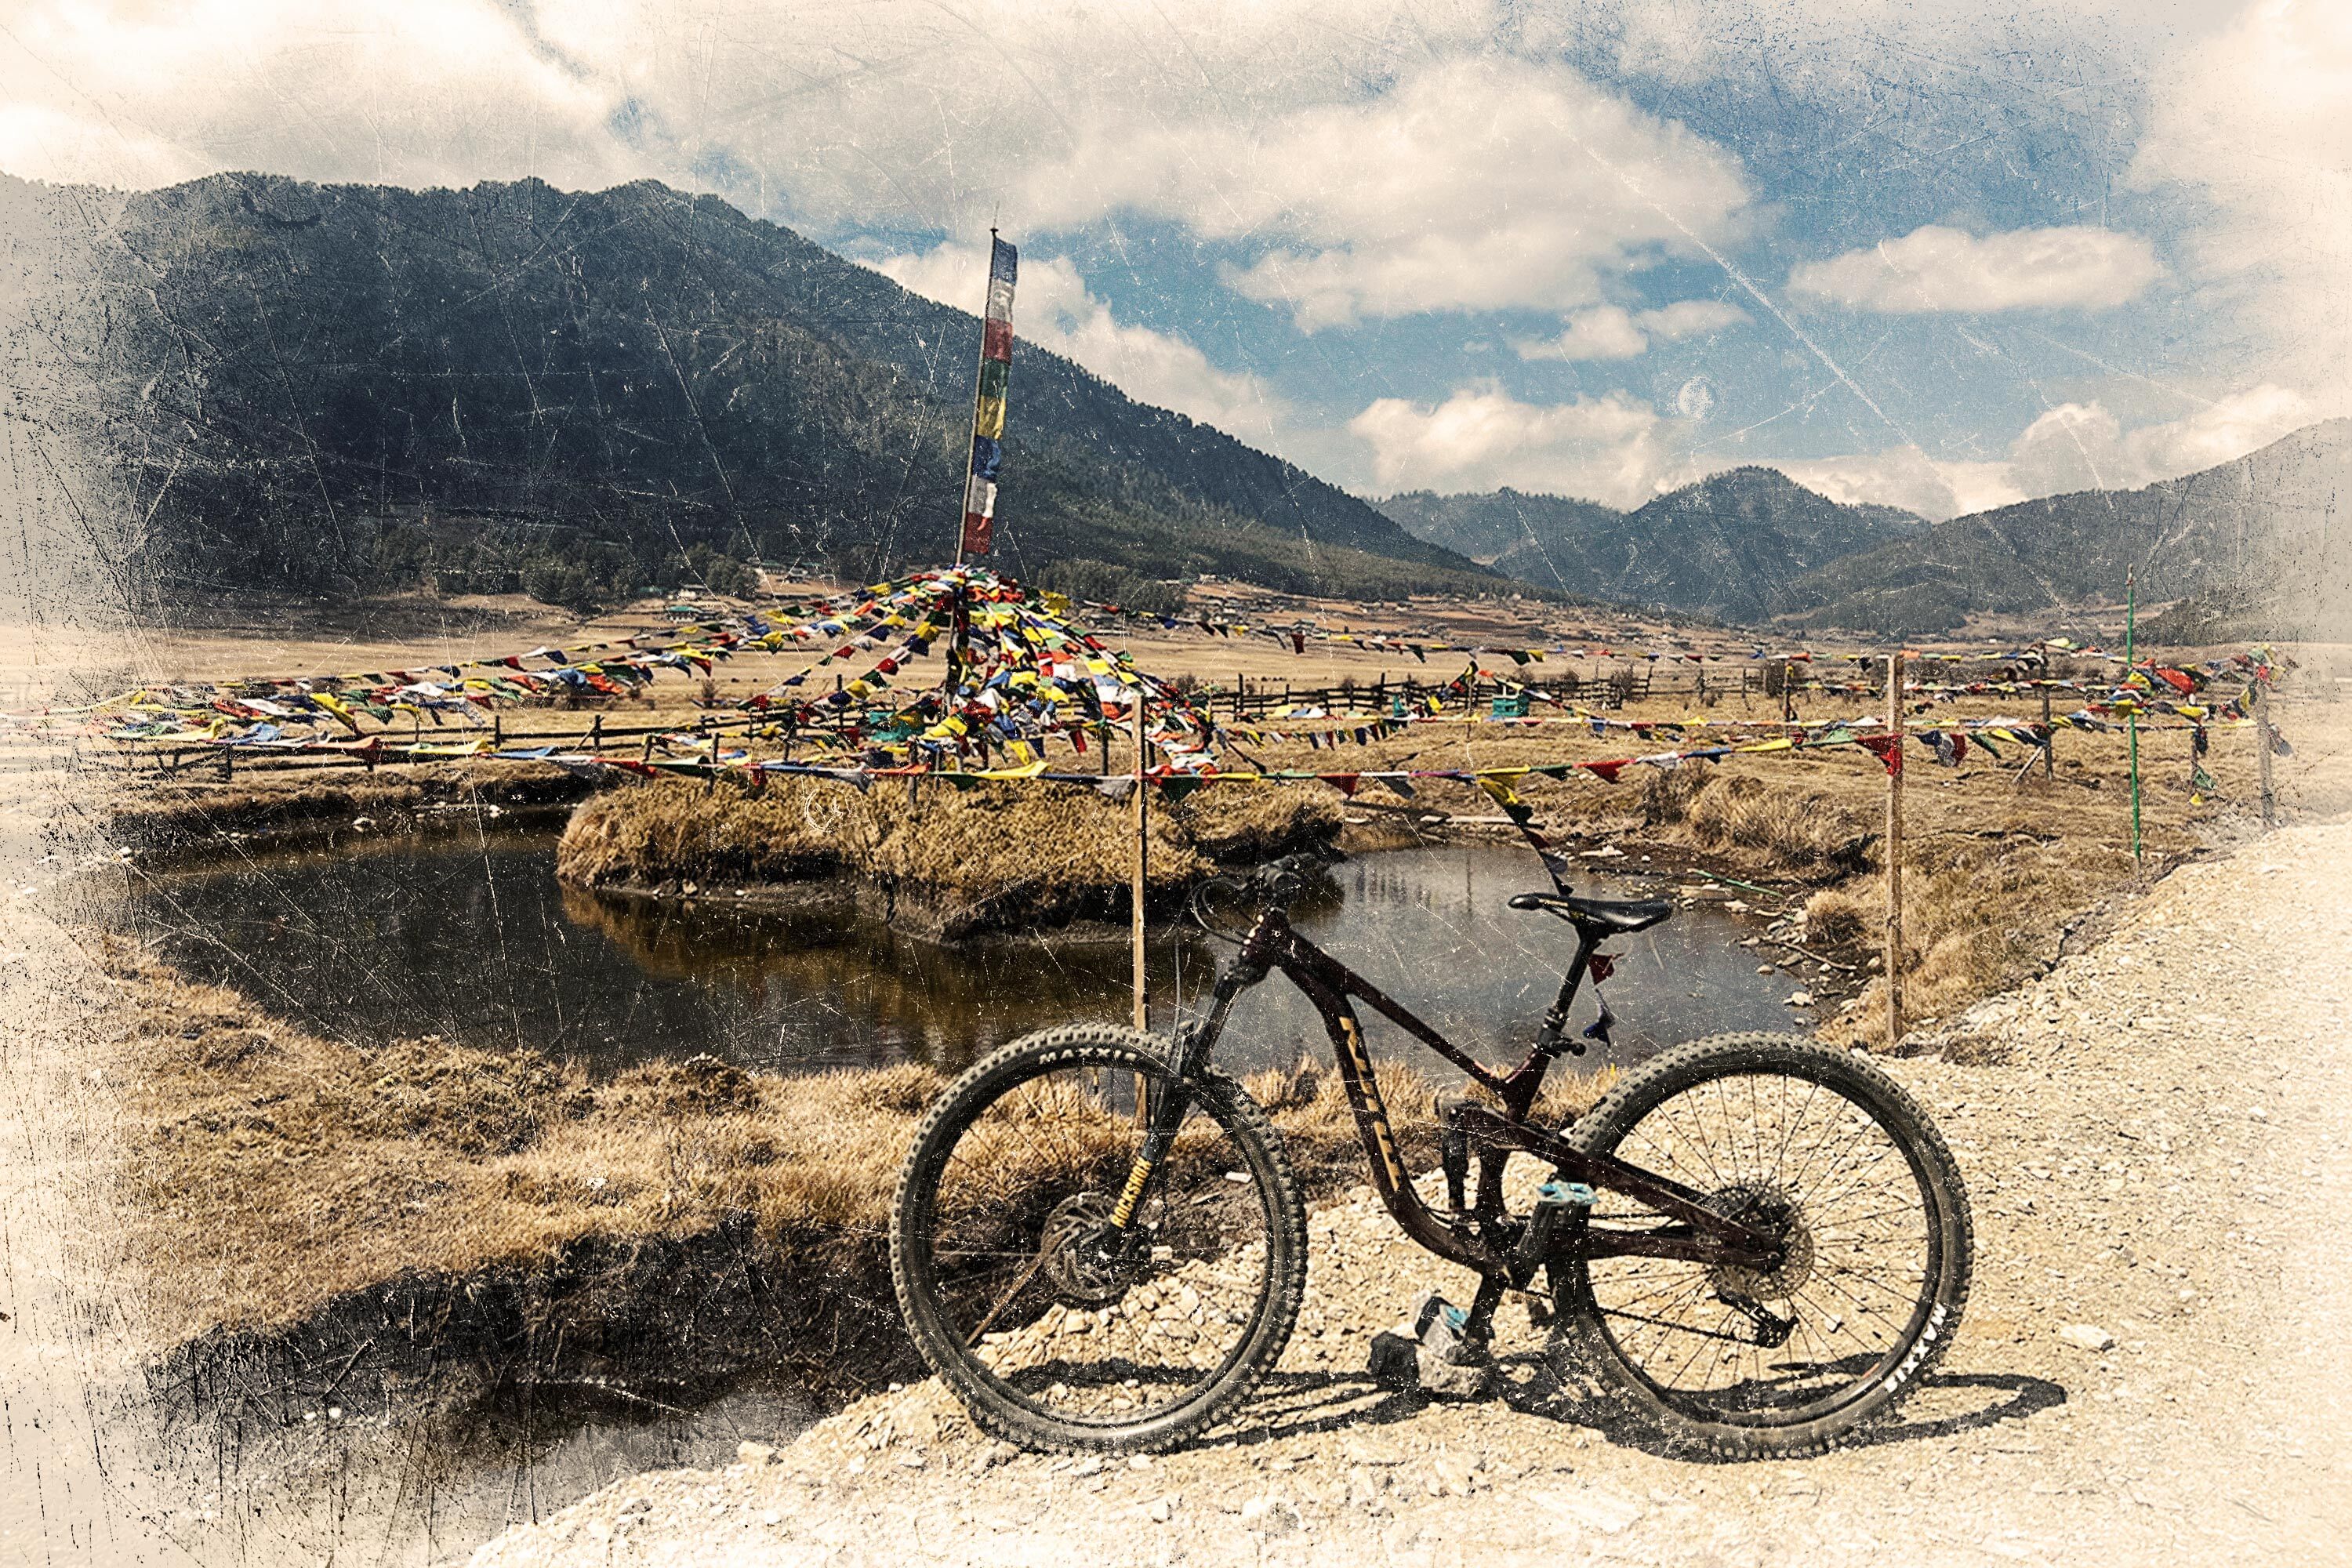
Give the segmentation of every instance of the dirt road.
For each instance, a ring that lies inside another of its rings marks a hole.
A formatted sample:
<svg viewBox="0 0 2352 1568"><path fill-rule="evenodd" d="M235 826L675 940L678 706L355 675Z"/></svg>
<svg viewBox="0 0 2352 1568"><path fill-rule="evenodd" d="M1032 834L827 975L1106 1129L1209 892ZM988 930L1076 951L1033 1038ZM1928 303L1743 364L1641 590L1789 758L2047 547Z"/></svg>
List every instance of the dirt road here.
<svg viewBox="0 0 2352 1568"><path fill-rule="evenodd" d="M1538 1333L1506 1309L1507 1393L1466 1405L1382 1394L1360 1374L1368 1335L1429 1285L1463 1295L1464 1277L1409 1248L1365 1194L1318 1213L1308 1310L1273 1388L1213 1444L1138 1464L1038 1459L983 1442L930 1384L862 1402L785 1447L722 1470L642 1475L482 1549L477 1568L565 1563L1550 1563L1579 1558L1643 1563L2325 1563L2352 1560L2352 1313L2340 1244L2352 1231L2352 1058L2341 1024L2352 994L2352 826L2308 826L2177 873L2128 911L2114 936L2023 992L1989 1003L1957 1026L1975 1067L1927 1059L1896 1065L1937 1115L1968 1172L1979 1223L1978 1287L1955 1352L1893 1428L1819 1460L1749 1465L1698 1463L1624 1446L1542 1367Z"/></svg>

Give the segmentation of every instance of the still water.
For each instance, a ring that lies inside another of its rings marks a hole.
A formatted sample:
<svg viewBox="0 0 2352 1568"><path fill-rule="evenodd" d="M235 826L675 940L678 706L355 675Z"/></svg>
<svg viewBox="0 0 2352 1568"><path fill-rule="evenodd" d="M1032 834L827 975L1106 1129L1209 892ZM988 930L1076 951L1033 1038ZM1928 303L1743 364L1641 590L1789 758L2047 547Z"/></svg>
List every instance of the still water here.
<svg viewBox="0 0 2352 1568"><path fill-rule="evenodd" d="M1070 1019L1127 1017L1130 980L1127 940L992 940L950 949L898 934L878 921L702 900L686 907L611 901L557 884L550 837L459 841L406 838L164 877L133 891L130 917L184 971L234 986L320 1034L372 1041L433 1033L478 1047L530 1047L607 1072L649 1058L708 1052L745 1067L783 1072L919 1060L952 1072L1003 1041ZM1293 911L1297 925L1331 953L1486 1060L1516 1059L1549 1004L1573 945L1566 927L1548 916L1507 910L1507 897L1543 883L1531 855L1514 847L1443 847L1385 852L1349 860ZM1667 1043L1727 1029L1790 1027L1787 977L1760 974L1739 918L1704 904L1612 947L1621 961L1609 988L1622 1060ZM1220 1057L1241 1071L1328 1050L1312 1008L1278 976L1244 1000ZM1225 950L1194 931L1157 933L1149 962L1157 1026L1202 998ZM1637 896L1654 889L1638 879L1594 876L1580 885L1594 896ZM1407 1048L1388 1025L1369 1020L1374 1047Z"/></svg>

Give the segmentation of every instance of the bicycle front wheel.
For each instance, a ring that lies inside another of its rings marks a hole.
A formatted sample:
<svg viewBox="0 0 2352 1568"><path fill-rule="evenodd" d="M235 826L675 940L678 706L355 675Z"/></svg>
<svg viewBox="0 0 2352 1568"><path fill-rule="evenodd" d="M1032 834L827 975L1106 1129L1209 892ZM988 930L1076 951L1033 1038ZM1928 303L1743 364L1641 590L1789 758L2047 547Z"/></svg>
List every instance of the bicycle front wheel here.
<svg viewBox="0 0 2352 1568"><path fill-rule="evenodd" d="M1551 1269L1569 1351L1667 1439L1740 1458L1817 1452L1902 1399L1950 1343L1969 1290L1972 1237L1969 1200L1949 1152L1922 1108L1884 1071L1864 1058L1790 1037L1754 1034L1712 1037L1669 1049L1633 1072L1568 1133L1574 1147L1624 1162L1700 1192L1708 1207L1779 1237L1784 1259L1771 1270L1650 1257L1597 1256ZM1609 1231L1660 1228L1664 1217L1623 1195L1603 1191L1586 1225L1589 1242L1604 1242Z"/></svg>
<svg viewBox="0 0 2352 1568"><path fill-rule="evenodd" d="M1276 1132L1237 1083L1213 1072L1192 1084L1176 1142L1150 1177L1125 1227L1110 1224L1137 1166L1150 1113L1176 1086L1162 1040L1116 1026L1072 1026L1016 1041L971 1068L928 1115L904 1168L894 1208L891 1245L895 1290L915 1345L988 1433L1033 1448L1066 1452L1139 1451L1167 1447L1212 1422L1244 1394L1282 1353L1297 1317L1306 1276L1306 1207Z"/></svg>

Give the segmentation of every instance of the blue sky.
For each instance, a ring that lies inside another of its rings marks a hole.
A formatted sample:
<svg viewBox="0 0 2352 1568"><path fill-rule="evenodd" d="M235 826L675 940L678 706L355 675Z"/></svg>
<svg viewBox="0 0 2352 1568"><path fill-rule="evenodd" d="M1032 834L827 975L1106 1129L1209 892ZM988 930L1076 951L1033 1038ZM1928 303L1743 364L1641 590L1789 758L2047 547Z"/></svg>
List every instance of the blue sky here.
<svg viewBox="0 0 2352 1568"><path fill-rule="evenodd" d="M2208 465L2345 407L2352 284L2352 26L2344 8L2284 1L2000 9L1968 5L1497 4L1496 0L827 4L346 0L91 8L20 0L0 26L0 170L139 186L236 167L320 179L453 184L531 174L573 188L647 176L719 194L954 303L976 307L990 222L1024 248L1016 328L1150 400L1212 420L1360 493L1518 486L1627 504L1714 468L1764 461L1843 498L1905 504L1936 518L2051 490L2137 482Z"/></svg>

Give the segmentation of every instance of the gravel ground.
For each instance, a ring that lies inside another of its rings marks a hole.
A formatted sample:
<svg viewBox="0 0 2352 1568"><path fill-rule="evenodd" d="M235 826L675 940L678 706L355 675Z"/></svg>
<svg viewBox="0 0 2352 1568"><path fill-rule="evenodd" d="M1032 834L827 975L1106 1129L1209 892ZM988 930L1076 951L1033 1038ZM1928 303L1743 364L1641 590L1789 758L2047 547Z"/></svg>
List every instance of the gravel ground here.
<svg viewBox="0 0 2352 1568"><path fill-rule="evenodd" d="M1152 1563L1554 1562L1564 1557L1684 1563L2322 1563L2352 1561L2352 1315L2330 1247L2352 1227L2352 1068L2341 1034L2352 942L2352 826L2296 828L2175 874L2125 913L2113 936L2029 988L1978 1007L1941 1044L1977 1067L1924 1058L1894 1065L1933 1110L1968 1173L1979 1229L1978 1284L1954 1352L1891 1426L1818 1460L1730 1465L1664 1456L1612 1437L1595 1410L1542 1370L1539 1334L1511 1307L1501 1315L1507 1375L1495 1396L1458 1403L1383 1394L1361 1375L1370 1335L1430 1286L1466 1300L1468 1278L1406 1244L1366 1192L1317 1213L1307 1309L1280 1372L1242 1420L1195 1448L1146 1461L1039 1459L983 1440L931 1383L863 1401L774 1453L750 1445L737 1466L638 1476L481 1549L477 1568L585 1563Z"/></svg>

